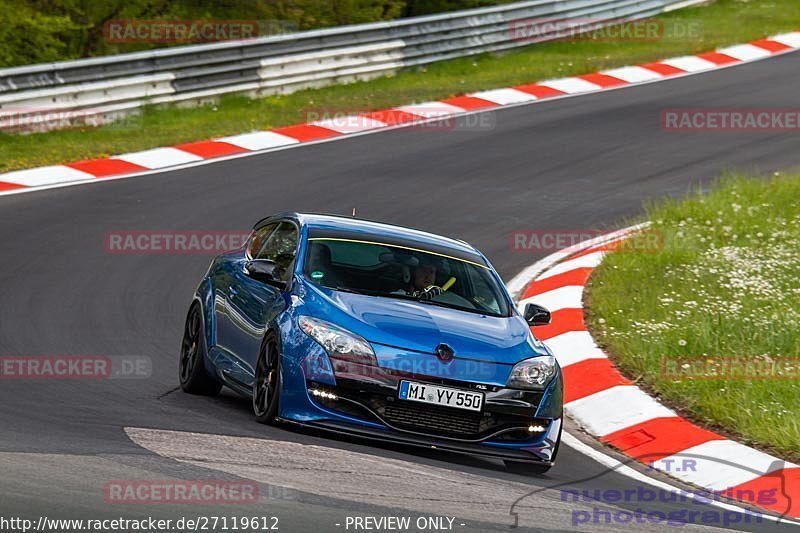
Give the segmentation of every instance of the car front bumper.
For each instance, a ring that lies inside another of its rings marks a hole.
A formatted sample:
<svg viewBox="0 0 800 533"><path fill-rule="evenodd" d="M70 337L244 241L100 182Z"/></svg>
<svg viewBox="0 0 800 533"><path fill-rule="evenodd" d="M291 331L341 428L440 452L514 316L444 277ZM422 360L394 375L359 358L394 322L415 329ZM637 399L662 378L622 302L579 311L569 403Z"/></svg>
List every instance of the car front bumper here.
<svg viewBox="0 0 800 533"><path fill-rule="evenodd" d="M501 387L496 385L412 374L374 366L367 367L350 364L343 367L334 362L335 380L320 381L303 376L304 394L295 389L293 404L295 408L281 414L282 419L334 432L455 452L489 456L512 460L551 464L560 436L562 411L562 388L560 372L544 391L526 391ZM480 412L426 404L397 398L401 380L406 380L484 393L484 401Z"/></svg>

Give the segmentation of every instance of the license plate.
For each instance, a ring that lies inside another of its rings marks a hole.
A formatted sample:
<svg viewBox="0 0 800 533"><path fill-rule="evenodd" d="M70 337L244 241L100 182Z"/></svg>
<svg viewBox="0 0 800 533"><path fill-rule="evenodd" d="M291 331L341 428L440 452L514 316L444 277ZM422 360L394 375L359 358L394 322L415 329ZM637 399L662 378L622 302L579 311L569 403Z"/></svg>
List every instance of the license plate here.
<svg viewBox="0 0 800 533"><path fill-rule="evenodd" d="M483 404L484 394L480 393L427 384L405 381L401 381L398 398L402 400L409 400L424 403L444 406L475 411L480 411Z"/></svg>

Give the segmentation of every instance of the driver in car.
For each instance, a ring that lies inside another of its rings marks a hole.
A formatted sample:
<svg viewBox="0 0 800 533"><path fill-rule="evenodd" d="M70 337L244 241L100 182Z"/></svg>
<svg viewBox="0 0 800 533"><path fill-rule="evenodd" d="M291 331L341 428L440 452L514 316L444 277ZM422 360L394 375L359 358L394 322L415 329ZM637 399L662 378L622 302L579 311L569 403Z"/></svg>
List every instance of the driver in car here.
<svg viewBox="0 0 800 533"><path fill-rule="evenodd" d="M437 272L437 265L431 259L425 258L421 258L419 264L413 270L410 282L406 290L409 295L426 299L430 299L442 293L441 288L435 285Z"/></svg>

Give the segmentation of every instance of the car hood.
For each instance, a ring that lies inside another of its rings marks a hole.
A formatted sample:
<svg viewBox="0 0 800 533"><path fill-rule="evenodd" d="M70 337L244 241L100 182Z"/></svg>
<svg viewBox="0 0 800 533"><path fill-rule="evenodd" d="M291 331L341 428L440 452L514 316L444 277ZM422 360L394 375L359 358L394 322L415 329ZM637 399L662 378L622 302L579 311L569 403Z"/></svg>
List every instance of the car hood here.
<svg viewBox="0 0 800 533"><path fill-rule="evenodd" d="M546 349L539 343L533 340L526 322L520 316L496 317L462 311L410 300L362 295L330 290L307 283L306 305L313 307L315 316L335 323L363 337L372 343L418 352L434 354L437 346L444 343L453 350L455 358L509 364L514 364L526 358L547 354Z"/></svg>

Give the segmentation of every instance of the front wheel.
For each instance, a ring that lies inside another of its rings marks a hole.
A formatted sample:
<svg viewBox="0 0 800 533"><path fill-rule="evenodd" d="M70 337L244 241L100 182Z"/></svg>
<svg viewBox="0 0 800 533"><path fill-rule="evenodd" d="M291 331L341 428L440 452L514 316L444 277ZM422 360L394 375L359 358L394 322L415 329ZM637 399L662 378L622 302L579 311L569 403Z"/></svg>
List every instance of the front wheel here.
<svg viewBox="0 0 800 533"><path fill-rule="evenodd" d="M206 344L201 307L195 303L191 307L187 316L180 355L179 368L180 385L183 391L192 394L214 396L221 390L222 384L207 373L205 368Z"/></svg>
<svg viewBox="0 0 800 533"><path fill-rule="evenodd" d="M265 424L272 423L276 418L279 406L281 382L280 356L277 343L274 334L270 332L264 340L256 367L255 378L253 383L252 404L256 421Z"/></svg>

